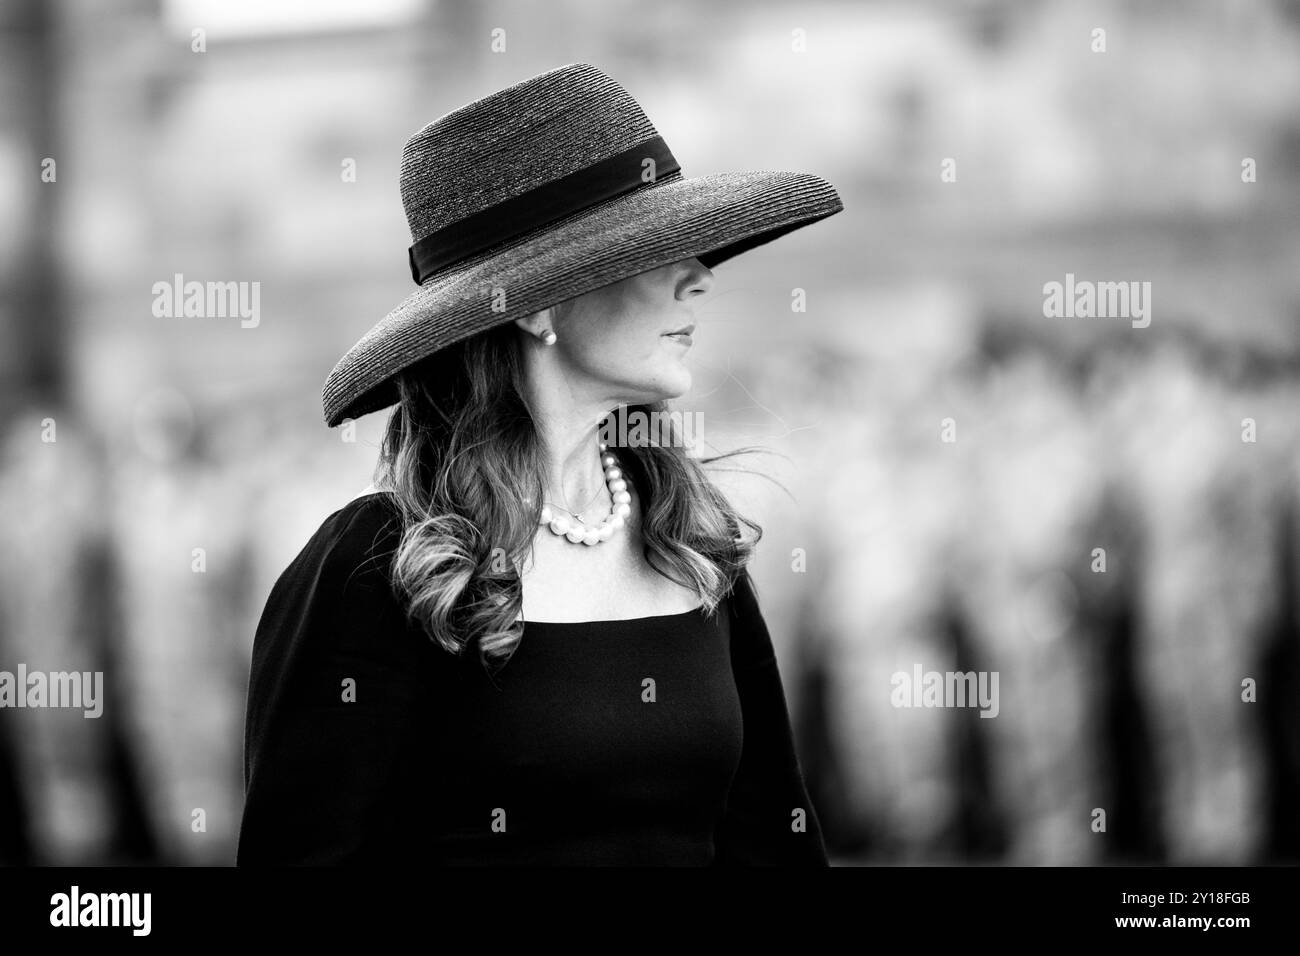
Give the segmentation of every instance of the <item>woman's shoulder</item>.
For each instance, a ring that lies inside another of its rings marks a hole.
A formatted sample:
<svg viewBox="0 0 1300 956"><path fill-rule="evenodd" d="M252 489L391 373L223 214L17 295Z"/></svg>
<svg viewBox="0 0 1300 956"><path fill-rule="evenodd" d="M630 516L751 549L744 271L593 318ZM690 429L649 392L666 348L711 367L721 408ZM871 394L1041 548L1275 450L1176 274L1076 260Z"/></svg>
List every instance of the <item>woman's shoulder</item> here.
<svg viewBox="0 0 1300 956"><path fill-rule="evenodd" d="M753 580L747 564L736 572L725 594L725 599L732 605L733 609L757 609L757 596Z"/></svg>
<svg viewBox="0 0 1300 956"><path fill-rule="evenodd" d="M354 530L377 530L389 527L398 528L400 515L393 493L386 491L375 491L372 486L353 498L329 515L322 524L321 528L332 527Z"/></svg>
<svg viewBox="0 0 1300 956"><path fill-rule="evenodd" d="M373 590L376 581L386 576L388 558L400 539L400 515L389 493L365 491L325 517L281 574L273 590L273 598L306 589L338 594L355 589Z"/></svg>
<svg viewBox="0 0 1300 956"><path fill-rule="evenodd" d="M775 659L774 646L750 571L746 566L738 572L724 599L727 604L732 637L732 653L734 662L744 666L773 663Z"/></svg>
<svg viewBox="0 0 1300 956"><path fill-rule="evenodd" d="M333 564L363 560L393 550L401 533L400 513L391 492L367 491L355 497L326 517L311 540Z"/></svg>

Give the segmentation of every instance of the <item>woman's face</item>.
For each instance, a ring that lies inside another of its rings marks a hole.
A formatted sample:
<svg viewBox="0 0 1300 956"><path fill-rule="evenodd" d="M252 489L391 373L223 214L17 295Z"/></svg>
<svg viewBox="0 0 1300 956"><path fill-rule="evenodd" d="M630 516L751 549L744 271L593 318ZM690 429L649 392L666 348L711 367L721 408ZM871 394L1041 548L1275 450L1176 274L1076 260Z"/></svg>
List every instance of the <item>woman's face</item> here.
<svg viewBox="0 0 1300 956"><path fill-rule="evenodd" d="M604 404L644 404L680 396L689 390L692 380L686 361L695 324L694 308L695 298L711 289L713 272L693 257L627 278L570 300L559 309L555 319L556 344L546 348L560 364L572 388Z"/></svg>

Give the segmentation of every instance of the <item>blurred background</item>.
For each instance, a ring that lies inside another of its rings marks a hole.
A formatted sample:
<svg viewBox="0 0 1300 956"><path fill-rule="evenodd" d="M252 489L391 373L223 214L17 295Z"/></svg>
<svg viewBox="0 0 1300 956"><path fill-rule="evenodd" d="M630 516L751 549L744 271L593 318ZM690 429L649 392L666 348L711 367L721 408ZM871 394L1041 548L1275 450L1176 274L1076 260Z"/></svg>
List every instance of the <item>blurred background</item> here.
<svg viewBox="0 0 1300 956"><path fill-rule="evenodd" d="M385 413L330 431L321 423L320 388L335 360L411 289L397 167L406 137L460 104L567 62L593 62L638 98L689 176L745 168L815 171L839 187L846 212L719 266L692 352L695 386L676 406L702 412L709 446L764 445L757 474L719 477L766 531L753 572L780 660L806 775L835 863L1251 863L1300 860L1300 4L1286 0L1003 0L631 2L224 0L0 1L0 671L104 671L104 713L0 708L0 863L232 863L242 801L242 722L252 637L272 583L323 520L369 484ZM915 670L998 673L997 718L967 708L894 707L892 675ZM1076 280L1150 283L1150 320L1045 316L1044 284ZM184 280L259 283L260 319L157 317L153 285Z"/></svg>

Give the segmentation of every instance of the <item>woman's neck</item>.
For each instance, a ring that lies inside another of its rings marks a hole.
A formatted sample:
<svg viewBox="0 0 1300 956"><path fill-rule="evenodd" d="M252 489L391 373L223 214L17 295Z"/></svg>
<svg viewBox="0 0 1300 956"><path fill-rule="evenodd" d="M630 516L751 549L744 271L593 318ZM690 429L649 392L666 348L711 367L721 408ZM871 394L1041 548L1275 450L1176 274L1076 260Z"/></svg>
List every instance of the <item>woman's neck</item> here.
<svg viewBox="0 0 1300 956"><path fill-rule="evenodd" d="M600 451L597 424L581 419L572 419L557 422L554 418L544 421L540 428L544 483L544 501L568 511L580 513L589 520L593 511L600 507L607 511L611 504L606 486Z"/></svg>

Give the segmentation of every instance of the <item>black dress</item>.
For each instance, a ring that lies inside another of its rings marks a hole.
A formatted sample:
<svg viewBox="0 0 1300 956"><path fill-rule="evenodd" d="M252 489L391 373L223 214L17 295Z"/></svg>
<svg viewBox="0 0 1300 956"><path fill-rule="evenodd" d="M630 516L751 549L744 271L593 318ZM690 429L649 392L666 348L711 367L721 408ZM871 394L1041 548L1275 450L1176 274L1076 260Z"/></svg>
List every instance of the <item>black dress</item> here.
<svg viewBox="0 0 1300 956"><path fill-rule="evenodd" d="M247 705L244 748L245 800L237 854L238 865L420 862L451 865L828 865L818 818L808 796L794 746L777 660L747 572L711 618L702 611L606 622L527 623L521 643L505 668L490 677L472 654L458 660L409 624L388 584L387 567L399 536L398 516L385 492L358 497L328 518L274 584L256 633Z"/></svg>

